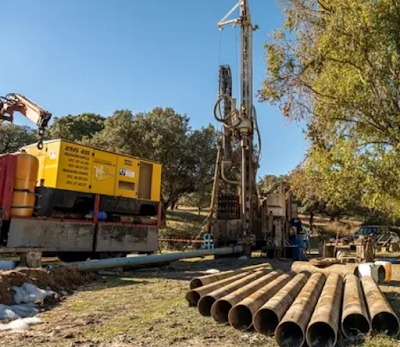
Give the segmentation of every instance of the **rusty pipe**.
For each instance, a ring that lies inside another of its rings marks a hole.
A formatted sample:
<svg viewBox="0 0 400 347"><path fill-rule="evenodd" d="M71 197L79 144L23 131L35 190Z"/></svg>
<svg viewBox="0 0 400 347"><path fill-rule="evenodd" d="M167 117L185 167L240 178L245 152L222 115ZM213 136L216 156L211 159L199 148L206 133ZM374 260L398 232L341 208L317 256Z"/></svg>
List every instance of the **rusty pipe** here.
<svg viewBox="0 0 400 347"><path fill-rule="evenodd" d="M283 347L302 347L305 341L305 331L325 282L325 275L321 273L313 273L285 315L275 331L275 339L278 344Z"/></svg>
<svg viewBox="0 0 400 347"><path fill-rule="evenodd" d="M324 286L307 329L306 334L306 339L308 346L319 347L334 347L337 342L340 316L342 296L343 292L343 280L340 274L334 273L329 275Z"/></svg>
<svg viewBox="0 0 400 347"><path fill-rule="evenodd" d="M264 270L257 271L246 276L225 286L219 288L201 297L199 301L197 306L199 311L201 315L206 316L211 316L211 308L215 301L225 296L243 286L261 277L266 274L270 270L266 269Z"/></svg>
<svg viewBox="0 0 400 347"><path fill-rule="evenodd" d="M187 302L188 300L189 306L197 306L198 302L199 301L201 297L218 289L238 280L249 275L249 273L245 272L243 272L231 277L215 282L209 284L201 287L196 288L187 292L186 297Z"/></svg>
<svg viewBox="0 0 400 347"><path fill-rule="evenodd" d="M261 306L277 293L296 273L291 272L280 276L265 286L261 288L234 306L229 312L228 316L229 322L231 326L238 330L244 331L250 329L252 326L253 316Z"/></svg>
<svg viewBox="0 0 400 347"><path fill-rule="evenodd" d="M238 289L216 301L212 306L211 311L212 316L214 320L220 323L224 323L228 322L228 314L230 310L233 306L241 301L262 287L263 287L283 273L282 271L274 271L252 282L243 287Z"/></svg>
<svg viewBox="0 0 400 347"><path fill-rule="evenodd" d="M281 289L256 312L253 318L253 325L257 332L266 335L273 335L274 332L280 321L301 290L306 283L310 275L309 273L302 273L297 275Z"/></svg>
<svg viewBox="0 0 400 347"><path fill-rule="evenodd" d="M359 278L354 275L347 275L345 278L344 286L343 307L341 321L341 330L343 334L347 339L354 340L358 337L359 334L366 334L371 330L367 309Z"/></svg>
<svg viewBox="0 0 400 347"><path fill-rule="evenodd" d="M320 268L311 264L308 262L299 261L295 261L292 265L291 270L300 273L304 271L307 271L311 273L322 273L328 276L331 274L336 273L344 277L349 274L357 275L358 271L358 264L335 264L324 268Z"/></svg>
<svg viewBox="0 0 400 347"><path fill-rule="evenodd" d="M251 266L240 268L239 269L226 271L215 274L208 275L197 277L192 279L190 283L190 289L193 289L210 284L235 275L240 273L253 271L262 267L267 267L272 269L272 266L268 263L262 263L264 264L259 264Z"/></svg>
<svg viewBox="0 0 400 347"><path fill-rule="evenodd" d="M392 337L398 336L400 328L399 327L399 320L395 313L375 282L372 277L368 276L363 276L361 280L365 295L373 332L384 332L388 335Z"/></svg>

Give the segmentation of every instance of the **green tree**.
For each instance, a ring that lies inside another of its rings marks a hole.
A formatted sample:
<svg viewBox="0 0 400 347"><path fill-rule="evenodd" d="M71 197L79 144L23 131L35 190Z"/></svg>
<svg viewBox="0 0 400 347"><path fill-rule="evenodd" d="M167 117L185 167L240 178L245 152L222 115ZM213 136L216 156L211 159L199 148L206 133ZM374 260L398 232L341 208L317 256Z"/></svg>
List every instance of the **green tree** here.
<svg viewBox="0 0 400 347"><path fill-rule="evenodd" d="M260 179L257 185L258 185L258 189L261 194L261 195L269 193L277 189L280 184L283 184L284 188L289 188L288 176L286 175L274 176L276 175L266 175Z"/></svg>
<svg viewBox="0 0 400 347"><path fill-rule="evenodd" d="M69 115L58 118L54 118L54 122L50 127L47 133L51 139L60 139L67 140L73 142L79 142L84 139L93 137L93 135L103 130L105 118L104 118L99 115L91 113L85 113L78 115Z"/></svg>
<svg viewBox="0 0 400 347"><path fill-rule="evenodd" d="M12 153L18 151L21 147L30 144L37 142L36 131L29 127L25 126L21 126L13 124L0 124L0 153Z"/></svg>
<svg viewBox="0 0 400 347"><path fill-rule="evenodd" d="M312 145L307 158L306 170L317 171L322 180L321 189L323 196L328 197L327 204L341 208L359 201L362 206L372 211L381 210L395 215L399 213L398 202L400 198L399 172L400 164L400 2L388 0L329 0L282 0L285 19L282 29L275 32L272 38L265 46L267 53L267 75L260 93L261 100L279 103L284 114L291 119L305 121L307 125L307 135Z"/></svg>
<svg viewBox="0 0 400 347"><path fill-rule="evenodd" d="M172 206L183 196L194 192L208 182L212 183L212 178L215 154L214 144L215 140L215 129L211 126L193 132L189 125L189 118L184 115L179 115L171 108L156 108L149 112L134 114L128 110L117 111L110 117L105 120L104 129L94 135L92 139L87 139L83 141L96 147L157 161L163 164L162 183L162 195L167 207Z"/></svg>

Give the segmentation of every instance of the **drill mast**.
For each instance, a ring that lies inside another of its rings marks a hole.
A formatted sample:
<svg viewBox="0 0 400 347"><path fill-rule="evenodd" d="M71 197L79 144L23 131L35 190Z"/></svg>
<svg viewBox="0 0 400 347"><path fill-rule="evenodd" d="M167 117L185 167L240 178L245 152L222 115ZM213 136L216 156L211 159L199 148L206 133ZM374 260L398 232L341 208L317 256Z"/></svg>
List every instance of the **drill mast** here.
<svg viewBox="0 0 400 347"><path fill-rule="evenodd" d="M240 94L239 108L236 107L236 99L232 98L232 78L229 66L220 66L219 86L219 96L213 111L215 118L223 124L221 163L221 176L226 183L238 185L240 194L240 207L241 235L238 235L239 242L247 243L253 232L253 201L255 189L255 180L260 148L260 142L253 99L252 32L258 28L252 26L249 8L248 0L241 0L218 22L217 26L221 31L226 25L241 26L241 51ZM254 131L257 132L259 143L256 154L254 150ZM235 19L228 19L238 7L241 15ZM237 180L228 179L228 169ZM235 148L241 152L234 155Z"/></svg>

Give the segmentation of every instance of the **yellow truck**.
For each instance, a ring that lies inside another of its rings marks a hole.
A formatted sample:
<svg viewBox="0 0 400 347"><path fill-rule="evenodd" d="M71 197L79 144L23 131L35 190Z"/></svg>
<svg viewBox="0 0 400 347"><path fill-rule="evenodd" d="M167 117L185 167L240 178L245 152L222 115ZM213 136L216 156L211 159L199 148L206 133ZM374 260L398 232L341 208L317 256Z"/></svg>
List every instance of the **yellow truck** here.
<svg viewBox="0 0 400 347"><path fill-rule="evenodd" d="M8 247L26 247L54 249L62 260L73 261L116 256L132 252L149 253L158 250L158 229L161 217L160 195L161 191L161 165L156 162L102 150L62 140L43 141L43 148L39 149L36 144L24 147L20 153L0 157L0 171L14 173L12 181L16 184L27 184L21 188L0 192L0 208L4 222L2 228L3 242ZM11 199L19 202L2 206ZM34 206L26 202L34 196ZM30 187L28 182L35 182L35 187ZM13 194L8 198L3 195Z"/></svg>

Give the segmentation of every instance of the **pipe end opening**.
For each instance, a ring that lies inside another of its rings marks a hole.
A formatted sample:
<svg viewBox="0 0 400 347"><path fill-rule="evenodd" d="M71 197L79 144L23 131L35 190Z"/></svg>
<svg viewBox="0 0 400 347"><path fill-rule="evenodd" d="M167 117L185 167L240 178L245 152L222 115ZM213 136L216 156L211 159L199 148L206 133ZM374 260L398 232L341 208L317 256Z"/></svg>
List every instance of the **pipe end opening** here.
<svg viewBox="0 0 400 347"><path fill-rule="evenodd" d="M377 333L382 332L392 337L396 337L399 333L399 323L397 319L392 313L386 312L382 312L378 314L372 319L372 327L373 331Z"/></svg>
<svg viewBox="0 0 400 347"><path fill-rule="evenodd" d="M199 299L200 301L200 296L197 292L193 291L189 291L186 295L186 299L188 302L190 307L191 306L197 306Z"/></svg>
<svg viewBox="0 0 400 347"><path fill-rule="evenodd" d="M277 315L271 310L267 309L263 309L259 311L258 311L254 317L253 322L253 324L256 330L260 333L266 335L273 335L275 330L279 323L279 321Z"/></svg>
<svg viewBox="0 0 400 347"><path fill-rule="evenodd" d="M193 289L198 288L203 286L203 284L201 280L197 278L193 279L192 279L190 283L190 289Z"/></svg>
<svg viewBox="0 0 400 347"><path fill-rule="evenodd" d="M275 335L276 342L282 347L299 347L303 346L304 342L304 335L302 330L296 323L292 322L284 322L278 326Z"/></svg>
<svg viewBox="0 0 400 347"><path fill-rule="evenodd" d="M229 313L229 322L231 326L238 330L244 331L250 329L252 326L252 314L250 310L250 309L243 305L239 305L232 308Z"/></svg>
<svg viewBox="0 0 400 347"><path fill-rule="evenodd" d="M212 305L211 312L212 316L216 322L223 323L229 322L228 321L228 316L229 312L232 307L232 305L228 302L224 300L218 300Z"/></svg>
<svg viewBox="0 0 400 347"><path fill-rule="evenodd" d="M206 316L210 316L211 314L211 308L215 301L215 300L213 297L209 296L203 296L198 302L198 309L201 315Z"/></svg>
<svg viewBox="0 0 400 347"><path fill-rule="evenodd" d="M307 330L307 342L309 346L318 347L332 347L336 344L337 336L335 332L328 324L322 322L318 322L311 325Z"/></svg>
<svg viewBox="0 0 400 347"><path fill-rule="evenodd" d="M354 340L356 339L361 335L367 334L370 330L370 326L368 321L363 315L357 314L350 314L343 320L342 327L342 331L346 338L351 339L349 340Z"/></svg>
<svg viewBox="0 0 400 347"><path fill-rule="evenodd" d="M378 271L378 282L381 283L385 281L386 275L386 270L384 266L380 265L379 264Z"/></svg>

